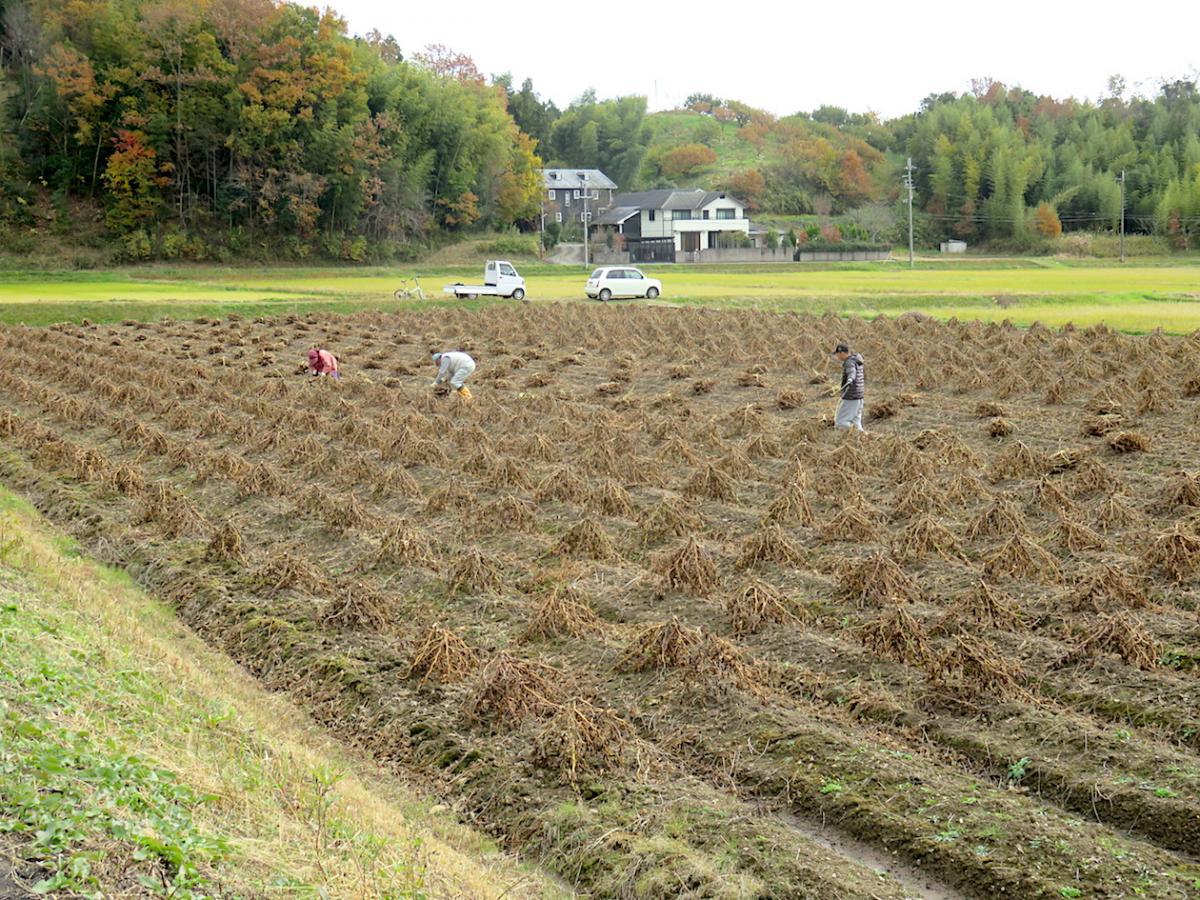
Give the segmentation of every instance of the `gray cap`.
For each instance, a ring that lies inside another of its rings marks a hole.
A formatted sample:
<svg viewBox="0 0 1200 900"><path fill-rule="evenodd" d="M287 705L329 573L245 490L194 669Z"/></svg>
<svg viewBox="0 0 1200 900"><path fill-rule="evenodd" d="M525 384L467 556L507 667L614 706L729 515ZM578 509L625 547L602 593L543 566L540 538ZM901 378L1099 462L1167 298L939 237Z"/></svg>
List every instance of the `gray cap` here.
<svg viewBox="0 0 1200 900"><path fill-rule="evenodd" d="M843 353L848 353L850 348L847 344L843 343L839 343L833 352L834 354Z"/></svg>

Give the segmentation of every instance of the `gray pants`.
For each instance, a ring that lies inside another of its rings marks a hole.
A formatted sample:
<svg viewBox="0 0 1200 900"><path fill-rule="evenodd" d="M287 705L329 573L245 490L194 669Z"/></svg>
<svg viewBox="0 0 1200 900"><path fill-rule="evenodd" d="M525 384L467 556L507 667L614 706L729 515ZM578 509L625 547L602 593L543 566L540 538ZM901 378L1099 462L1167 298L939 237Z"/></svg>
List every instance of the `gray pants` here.
<svg viewBox="0 0 1200 900"><path fill-rule="evenodd" d="M842 399L839 404L835 418L835 427L841 429L853 427L860 431L864 430L862 424L862 417L864 405L864 400L860 399L856 400Z"/></svg>
<svg viewBox="0 0 1200 900"><path fill-rule="evenodd" d="M475 371L475 364L471 362L459 366L453 373L450 380L450 386L455 390L462 388L466 380Z"/></svg>

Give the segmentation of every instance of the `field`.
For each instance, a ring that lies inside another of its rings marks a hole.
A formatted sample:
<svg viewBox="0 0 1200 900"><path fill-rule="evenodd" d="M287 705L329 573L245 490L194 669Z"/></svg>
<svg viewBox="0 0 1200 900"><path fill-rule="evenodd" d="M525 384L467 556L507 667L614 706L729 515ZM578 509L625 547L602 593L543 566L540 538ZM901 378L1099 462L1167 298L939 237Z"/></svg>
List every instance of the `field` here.
<svg viewBox="0 0 1200 900"><path fill-rule="evenodd" d="M871 316L917 310L938 317L1050 325L1106 323L1122 330L1145 333L1159 328L1171 333L1187 333L1200 328L1200 267L1192 260L1143 261L1126 264L1056 260L936 260L923 260L915 271L898 262L830 265L699 267L646 267L664 282L663 304L839 313ZM37 324L86 319L98 322L236 313L248 316L348 311L367 308L396 308L390 294L411 270L314 268L228 269L209 267L148 268L92 273L8 273L0 283L0 322ZM529 263L520 265L532 302L581 300L585 270ZM432 303L448 304L439 291L451 281L476 281L482 268L421 267L416 270ZM472 308L495 302L481 299Z"/></svg>
<svg viewBox="0 0 1200 900"><path fill-rule="evenodd" d="M0 329L0 474L103 561L125 568L201 634L378 761L416 774L461 815L586 893L619 897L1200 897L1200 450L1200 343L1191 338L934 321L916 314L871 322L757 311L507 304L481 308ZM832 432L829 345L847 337L868 359L870 434L857 439ZM468 348L480 360L471 406L429 393L428 346ZM301 378L296 364L315 341L348 360L342 384Z"/></svg>

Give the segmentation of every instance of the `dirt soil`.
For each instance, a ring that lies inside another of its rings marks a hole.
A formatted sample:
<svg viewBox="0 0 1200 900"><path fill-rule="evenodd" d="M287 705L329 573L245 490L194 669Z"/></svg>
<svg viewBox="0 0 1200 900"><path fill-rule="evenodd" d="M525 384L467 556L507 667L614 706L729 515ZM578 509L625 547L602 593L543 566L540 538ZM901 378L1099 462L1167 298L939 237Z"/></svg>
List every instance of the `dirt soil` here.
<svg viewBox="0 0 1200 900"><path fill-rule="evenodd" d="M335 732L424 781L466 818L589 894L605 897L1200 897L1200 449L1200 337L1126 336L1101 328L1060 332L904 317L873 322L751 312L566 305L273 319L0 330L0 474L104 561L122 566L273 688L287 691ZM866 356L868 435L836 433L831 427L838 367L827 352L844 339ZM477 357L473 403L431 393L429 349L465 349ZM304 351L318 343L339 355L345 376L340 384L302 374Z"/></svg>
<svg viewBox="0 0 1200 900"><path fill-rule="evenodd" d="M20 843L8 836L0 837L0 900L24 900L42 895L33 890L33 886L47 874L36 865L31 864L22 859L18 852Z"/></svg>

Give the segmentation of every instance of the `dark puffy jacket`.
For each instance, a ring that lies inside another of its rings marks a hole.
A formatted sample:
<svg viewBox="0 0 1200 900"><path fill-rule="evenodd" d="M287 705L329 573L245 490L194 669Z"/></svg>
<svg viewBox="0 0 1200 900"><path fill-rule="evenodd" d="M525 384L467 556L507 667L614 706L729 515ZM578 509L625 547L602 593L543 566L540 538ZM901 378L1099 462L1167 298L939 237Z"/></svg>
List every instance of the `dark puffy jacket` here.
<svg viewBox="0 0 1200 900"><path fill-rule="evenodd" d="M861 354L853 353L843 363L843 369L841 385L841 398L848 400L862 400L865 396L865 375L864 362Z"/></svg>

